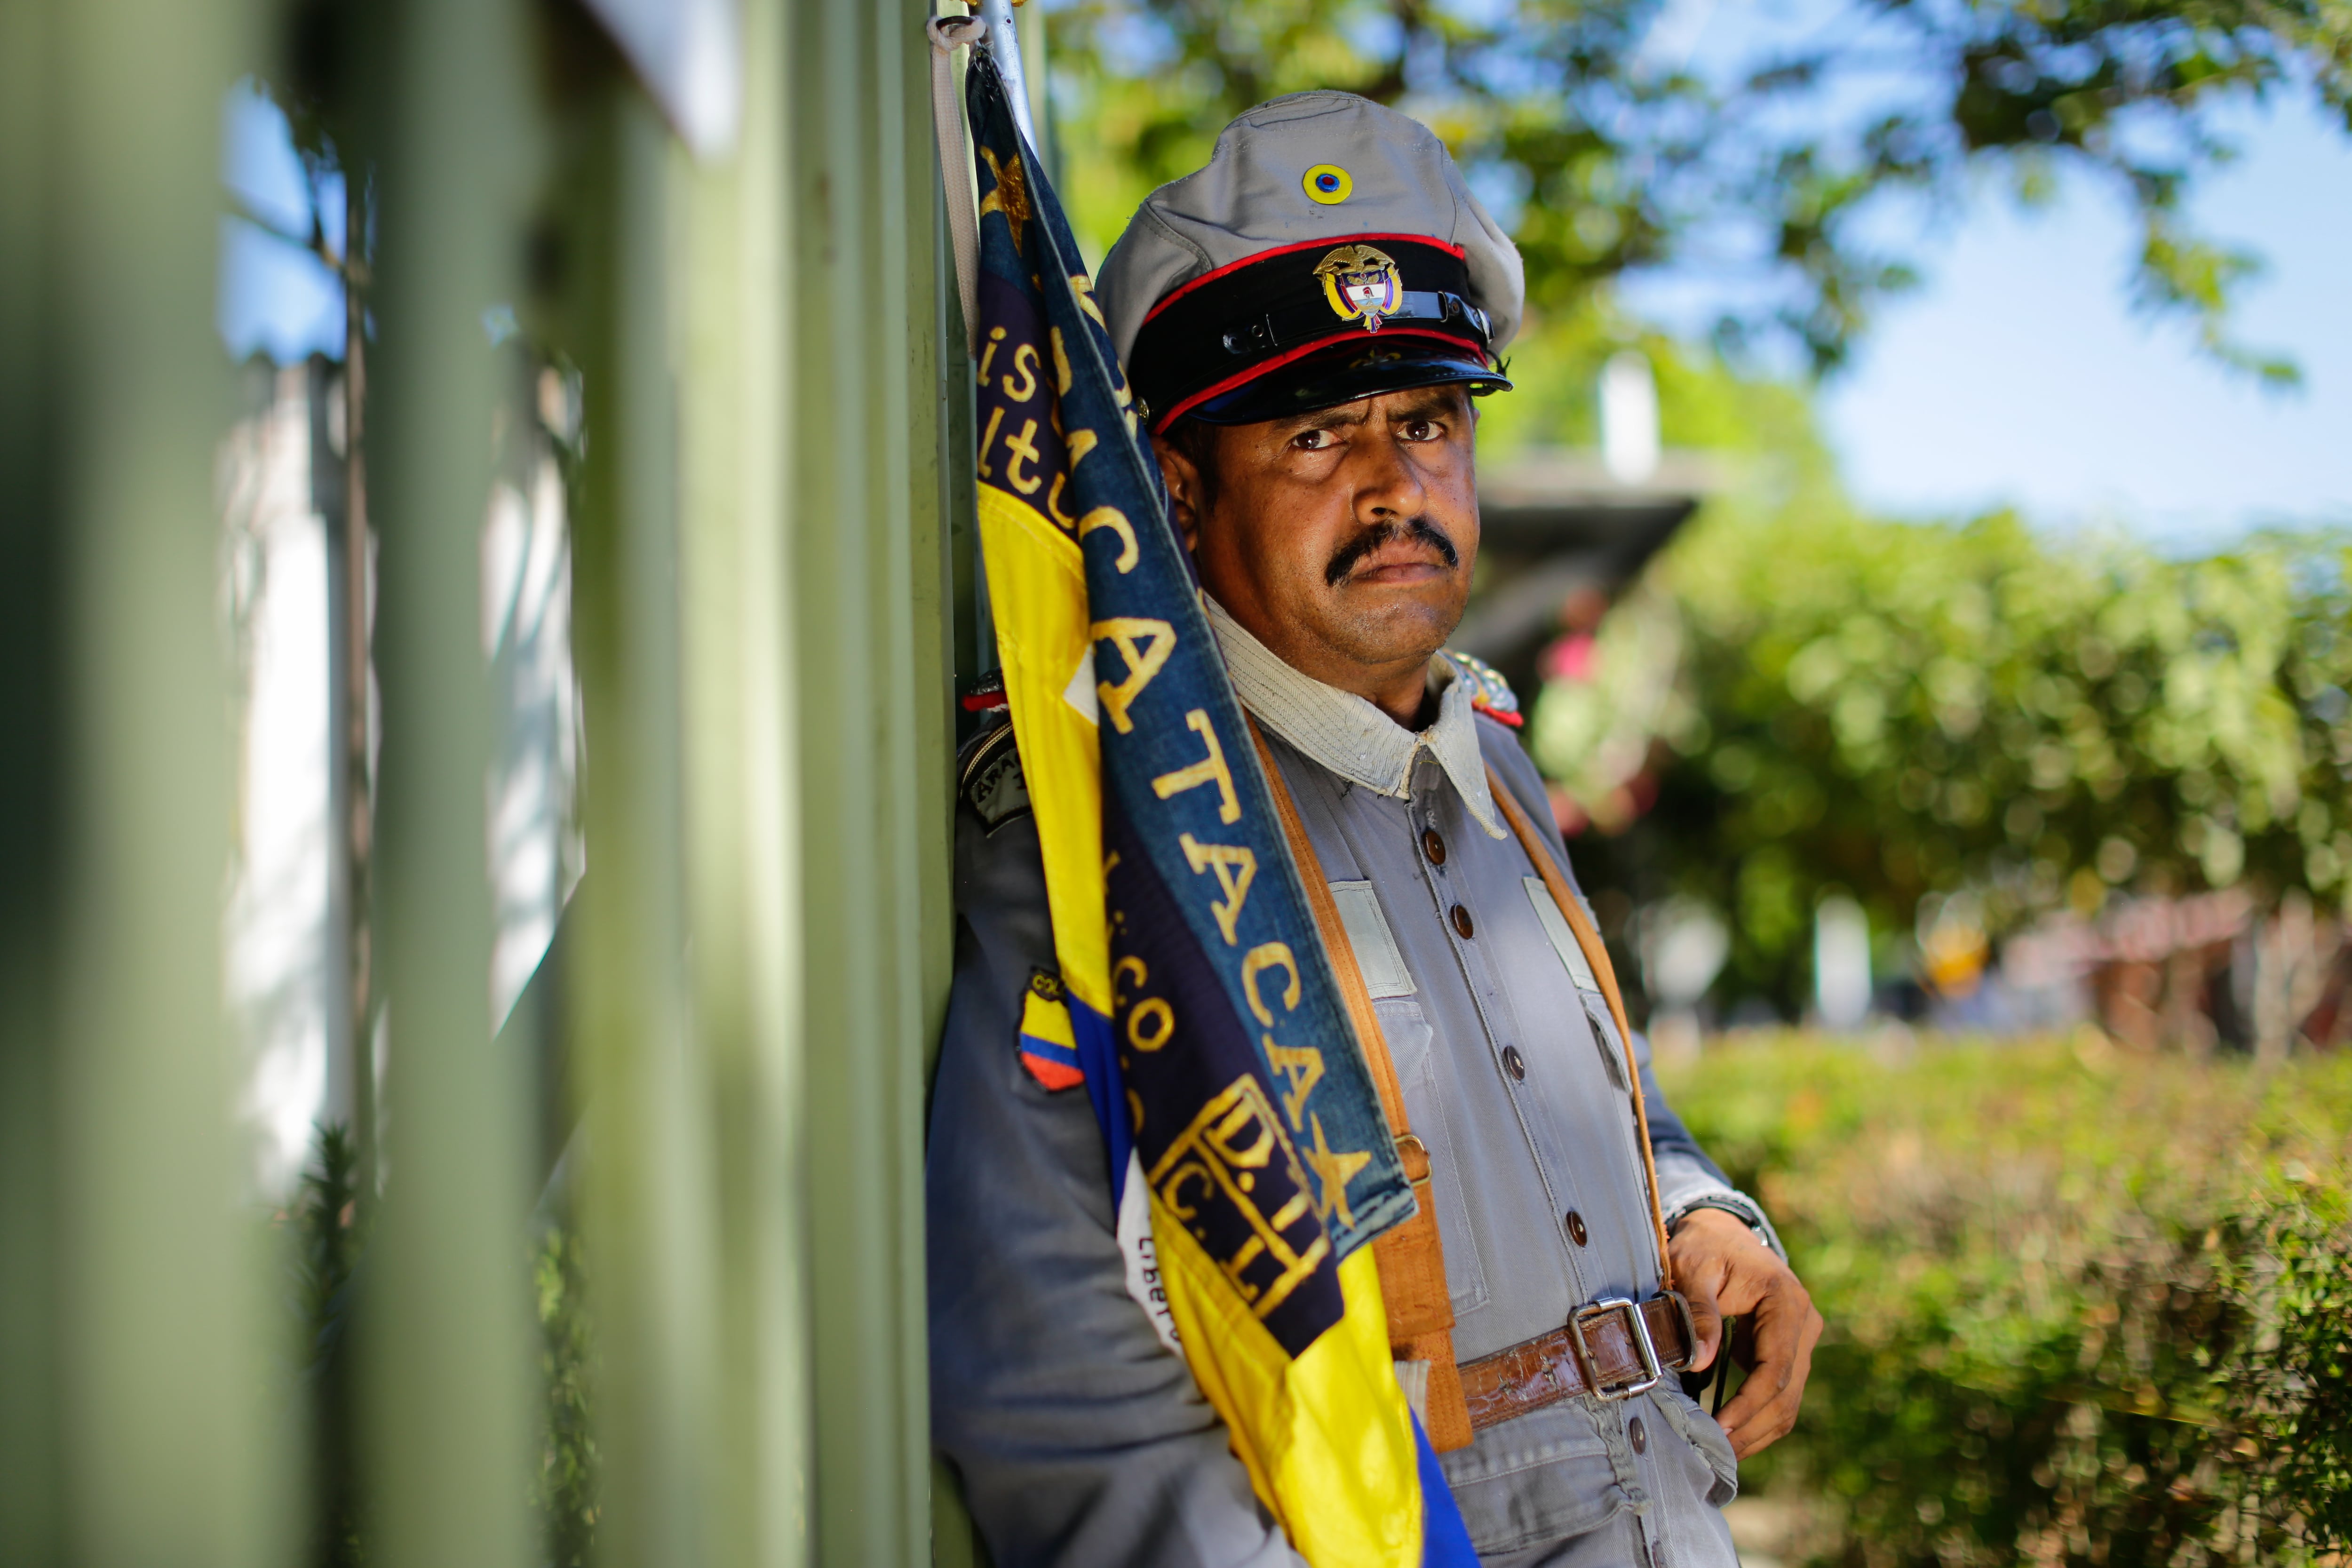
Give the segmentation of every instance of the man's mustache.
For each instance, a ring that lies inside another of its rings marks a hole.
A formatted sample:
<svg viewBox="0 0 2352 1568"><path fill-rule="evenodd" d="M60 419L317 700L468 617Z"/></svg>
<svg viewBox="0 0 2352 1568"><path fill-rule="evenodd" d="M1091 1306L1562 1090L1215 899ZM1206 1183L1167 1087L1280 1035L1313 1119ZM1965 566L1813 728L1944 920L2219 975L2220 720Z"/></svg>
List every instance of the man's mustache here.
<svg viewBox="0 0 2352 1568"><path fill-rule="evenodd" d="M1449 536L1424 517L1417 517L1405 522L1386 521L1374 525L1336 552L1326 567L1327 585L1337 586L1362 559L1403 534L1429 545L1438 552L1450 570L1459 567L1459 553Z"/></svg>

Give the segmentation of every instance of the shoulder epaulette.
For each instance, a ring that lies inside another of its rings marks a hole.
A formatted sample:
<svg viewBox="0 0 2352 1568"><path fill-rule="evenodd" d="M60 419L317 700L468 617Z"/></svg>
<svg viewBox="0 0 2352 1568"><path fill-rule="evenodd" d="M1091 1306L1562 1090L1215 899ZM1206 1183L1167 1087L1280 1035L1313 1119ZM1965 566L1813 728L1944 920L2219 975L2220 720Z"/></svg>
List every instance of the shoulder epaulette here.
<svg viewBox="0 0 2352 1568"><path fill-rule="evenodd" d="M965 711L976 713L1006 711L1009 708L1002 668L983 674L960 695L960 705Z"/></svg>
<svg viewBox="0 0 2352 1568"><path fill-rule="evenodd" d="M1033 809L1011 722L1003 721L968 745L959 768L958 792L989 833Z"/></svg>
<svg viewBox="0 0 2352 1568"><path fill-rule="evenodd" d="M1444 654L1471 684L1471 700L1474 710L1511 729L1520 728L1525 721L1516 697L1507 680L1488 664L1470 655L1449 649Z"/></svg>

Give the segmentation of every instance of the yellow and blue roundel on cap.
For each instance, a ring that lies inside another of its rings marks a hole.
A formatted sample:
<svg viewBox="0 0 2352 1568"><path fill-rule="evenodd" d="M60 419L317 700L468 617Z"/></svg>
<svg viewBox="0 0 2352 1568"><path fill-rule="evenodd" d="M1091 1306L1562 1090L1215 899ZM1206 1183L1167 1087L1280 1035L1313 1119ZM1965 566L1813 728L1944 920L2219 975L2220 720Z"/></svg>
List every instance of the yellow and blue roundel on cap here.
<svg viewBox="0 0 2352 1568"><path fill-rule="evenodd" d="M1332 205L1344 202L1352 191L1352 181L1347 171L1334 164L1321 163L1307 169L1303 180L1303 186L1309 198L1320 205Z"/></svg>

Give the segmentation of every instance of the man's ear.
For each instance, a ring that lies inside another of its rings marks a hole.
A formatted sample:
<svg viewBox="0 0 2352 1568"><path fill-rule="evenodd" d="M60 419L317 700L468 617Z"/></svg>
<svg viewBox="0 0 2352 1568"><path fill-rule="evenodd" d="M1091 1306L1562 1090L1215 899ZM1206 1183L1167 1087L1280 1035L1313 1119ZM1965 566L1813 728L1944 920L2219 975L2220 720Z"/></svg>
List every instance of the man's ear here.
<svg viewBox="0 0 2352 1568"><path fill-rule="evenodd" d="M1171 498L1171 513L1184 548L1190 552L1196 548L1200 525L1200 500L1202 489L1199 472L1190 458L1156 435L1151 437L1151 444Z"/></svg>

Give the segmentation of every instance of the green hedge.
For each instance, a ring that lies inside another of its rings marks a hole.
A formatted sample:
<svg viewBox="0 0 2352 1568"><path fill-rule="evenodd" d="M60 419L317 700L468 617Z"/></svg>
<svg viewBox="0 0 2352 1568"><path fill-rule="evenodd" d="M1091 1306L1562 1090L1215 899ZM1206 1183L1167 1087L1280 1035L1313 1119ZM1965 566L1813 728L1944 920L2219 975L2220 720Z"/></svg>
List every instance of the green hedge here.
<svg viewBox="0 0 2352 1568"><path fill-rule="evenodd" d="M2240 1062L2127 1056L2092 1034L2028 1045L1841 1044L1790 1034L1724 1046L1666 1075L1674 1103L1732 1175L1769 1206L1828 1321L1798 1433L1750 1468L1750 1489L1813 1500L1822 1519L1814 1561L1851 1564L2306 1563L2352 1538L2352 1227L2345 1160L2352 1134L2352 1057L2261 1074Z"/></svg>

